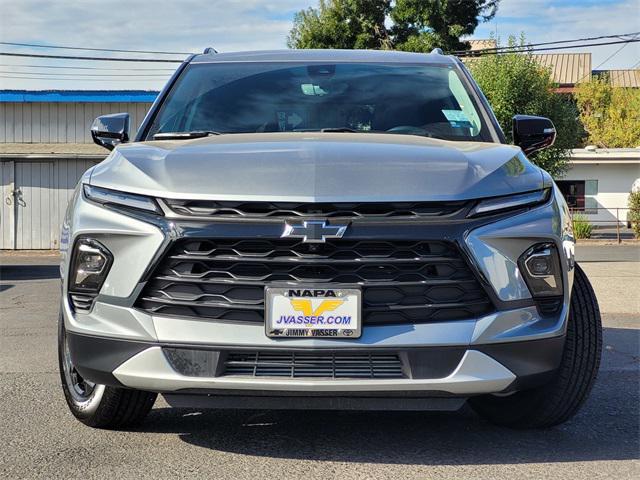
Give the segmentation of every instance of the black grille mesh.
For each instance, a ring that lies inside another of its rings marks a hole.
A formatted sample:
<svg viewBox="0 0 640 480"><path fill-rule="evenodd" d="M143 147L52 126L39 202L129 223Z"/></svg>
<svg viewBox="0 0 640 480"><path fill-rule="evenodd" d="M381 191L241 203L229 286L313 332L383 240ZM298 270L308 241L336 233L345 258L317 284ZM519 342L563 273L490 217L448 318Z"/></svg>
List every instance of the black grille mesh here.
<svg viewBox="0 0 640 480"><path fill-rule="evenodd" d="M364 324L409 323L472 318L492 310L491 302L455 246L443 241L368 241L335 240L322 244L306 244L298 240L282 239L267 240L183 239L176 242L156 269L137 301L137 306L151 313L250 322L264 322L264 286L285 282L300 284L356 284L362 286Z"/></svg>
<svg viewBox="0 0 640 480"><path fill-rule="evenodd" d="M296 378L328 378L337 379L342 378L383 379L404 378L402 363L397 354L371 353L315 353L250 351L248 352L230 352L224 362L223 376L281 377Z"/></svg>

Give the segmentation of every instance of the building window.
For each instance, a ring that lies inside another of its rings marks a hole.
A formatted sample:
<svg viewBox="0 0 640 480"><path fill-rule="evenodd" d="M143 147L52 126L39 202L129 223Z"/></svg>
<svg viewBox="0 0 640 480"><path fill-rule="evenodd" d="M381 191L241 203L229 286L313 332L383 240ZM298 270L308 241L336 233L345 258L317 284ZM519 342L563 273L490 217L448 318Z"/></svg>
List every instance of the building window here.
<svg viewBox="0 0 640 480"><path fill-rule="evenodd" d="M586 214L598 214L596 196L598 193L598 180L564 180L556 182L568 205L571 210L585 213Z"/></svg>

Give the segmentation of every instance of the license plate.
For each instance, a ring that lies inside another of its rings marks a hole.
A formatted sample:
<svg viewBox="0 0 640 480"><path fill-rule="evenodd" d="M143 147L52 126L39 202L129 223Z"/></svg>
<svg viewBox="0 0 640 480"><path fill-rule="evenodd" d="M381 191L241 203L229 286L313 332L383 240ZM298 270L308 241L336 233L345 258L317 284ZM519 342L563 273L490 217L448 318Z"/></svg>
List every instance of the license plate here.
<svg viewBox="0 0 640 480"><path fill-rule="evenodd" d="M357 288L330 288L315 286L304 287L265 287L265 323L267 336L272 337L356 338L361 337L361 290Z"/></svg>

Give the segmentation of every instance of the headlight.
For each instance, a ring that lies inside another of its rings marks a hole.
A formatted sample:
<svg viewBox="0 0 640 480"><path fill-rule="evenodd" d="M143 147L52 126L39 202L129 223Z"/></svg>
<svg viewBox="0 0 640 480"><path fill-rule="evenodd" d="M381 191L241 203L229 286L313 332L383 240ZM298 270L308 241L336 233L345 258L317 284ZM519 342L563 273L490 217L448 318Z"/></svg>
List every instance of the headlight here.
<svg viewBox="0 0 640 480"><path fill-rule="evenodd" d="M474 217L506 211L529 206L534 206L543 203L549 199L551 189L547 189L520 194L498 197L490 198L482 200L472 209L468 215L470 217Z"/></svg>
<svg viewBox="0 0 640 480"><path fill-rule="evenodd" d="M558 252L554 244L550 243L540 243L528 249L520 258L518 262L520 270L531 293L534 298L539 297L559 296L563 294L562 275Z"/></svg>
<svg viewBox="0 0 640 480"><path fill-rule="evenodd" d="M79 292L96 293L100 290L112 263L113 257L110 251L99 242L90 238L82 237L76 242L73 254L71 266L69 273L69 290Z"/></svg>
<svg viewBox="0 0 640 480"><path fill-rule="evenodd" d="M85 198L96 203L129 209L140 210L154 213L161 214L162 212L155 200L152 198L140 195L117 191L84 184L83 187Z"/></svg>
<svg viewBox="0 0 640 480"><path fill-rule="evenodd" d="M94 302L104 282L113 262L113 256L109 250L96 240L82 236L76 242L74 248L68 276L69 280L69 296L75 311L81 313L88 313L92 308Z"/></svg>

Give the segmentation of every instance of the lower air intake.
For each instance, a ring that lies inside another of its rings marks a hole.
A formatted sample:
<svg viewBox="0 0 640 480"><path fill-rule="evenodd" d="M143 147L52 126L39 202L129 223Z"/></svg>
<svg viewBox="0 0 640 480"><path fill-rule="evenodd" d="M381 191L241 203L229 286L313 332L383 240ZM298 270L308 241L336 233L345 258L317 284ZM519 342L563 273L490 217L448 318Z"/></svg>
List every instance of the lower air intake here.
<svg viewBox="0 0 640 480"><path fill-rule="evenodd" d="M397 354L318 353L282 352L273 352L256 351L252 352L230 352L224 362L223 376L230 376L275 377L300 378L318 378L347 379L351 378L366 379L391 379L404 378L401 360Z"/></svg>
<svg viewBox="0 0 640 480"><path fill-rule="evenodd" d="M193 377L264 377L350 379L393 379L406 378L401 357L396 353L303 352L291 351L219 351L164 347L163 351L172 368L182 375Z"/></svg>
<svg viewBox="0 0 640 480"><path fill-rule="evenodd" d="M92 294L80 294L72 293L69 296L75 312L81 313L88 313L92 309L93 305L96 295Z"/></svg>

